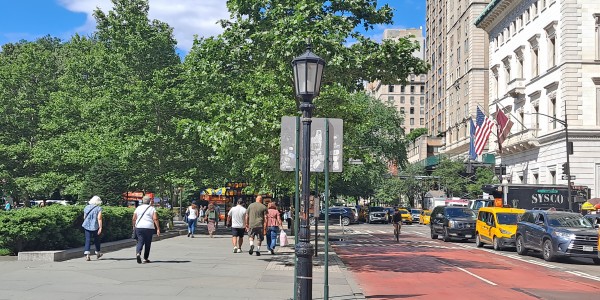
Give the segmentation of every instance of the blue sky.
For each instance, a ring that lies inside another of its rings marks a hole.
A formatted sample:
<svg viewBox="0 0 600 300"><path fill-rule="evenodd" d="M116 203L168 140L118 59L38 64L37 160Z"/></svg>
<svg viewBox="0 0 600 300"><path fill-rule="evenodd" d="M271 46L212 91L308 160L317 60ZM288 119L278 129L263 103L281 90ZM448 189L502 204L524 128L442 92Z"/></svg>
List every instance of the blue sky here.
<svg viewBox="0 0 600 300"><path fill-rule="evenodd" d="M0 45L10 42L16 42L23 39L28 41L47 35L67 40L75 33L86 35L92 32L95 26L94 20L91 13L97 6L106 12L110 7L110 0L5 0L0 2ZM211 36L220 33L222 29L214 23L219 19L228 18L228 14L225 6L225 0L150 0L150 18L161 20L168 23L173 27L180 51L184 53L188 51L192 44L194 34L201 36ZM425 24L425 0L379 0L378 5L388 4L395 9L394 16L394 24L387 26L381 26L367 34L377 40L381 40L384 28L417 28Z"/></svg>

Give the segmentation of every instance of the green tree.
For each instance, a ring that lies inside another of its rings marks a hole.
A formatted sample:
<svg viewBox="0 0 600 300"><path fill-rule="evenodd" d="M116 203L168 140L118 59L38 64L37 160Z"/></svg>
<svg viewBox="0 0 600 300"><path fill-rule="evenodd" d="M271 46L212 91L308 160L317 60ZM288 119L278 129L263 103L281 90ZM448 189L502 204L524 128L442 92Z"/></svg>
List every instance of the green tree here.
<svg viewBox="0 0 600 300"><path fill-rule="evenodd" d="M415 129L414 129L409 133L406 136L406 140L410 142L414 142L417 138L428 133L428 130L425 128L417 128Z"/></svg>
<svg viewBox="0 0 600 300"><path fill-rule="evenodd" d="M459 161L455 161L445 158L443 158L431 175L439 177L440 189L445 191L448 197L461 197L465 195L467 191L466 187L470 180L464 176L465 170L464 163Z"/></svg>
<svg viewBox="0 0 600 300"><path fill-rule="evenodd" d="M476 168L474 179L467 186L467 190L469 194L470 198L478 198L482 195L483 191L482 190L482 186L488 184L495 184L500 182L497 177L494 173L493 166L491 167L480 167Z"/></svg>

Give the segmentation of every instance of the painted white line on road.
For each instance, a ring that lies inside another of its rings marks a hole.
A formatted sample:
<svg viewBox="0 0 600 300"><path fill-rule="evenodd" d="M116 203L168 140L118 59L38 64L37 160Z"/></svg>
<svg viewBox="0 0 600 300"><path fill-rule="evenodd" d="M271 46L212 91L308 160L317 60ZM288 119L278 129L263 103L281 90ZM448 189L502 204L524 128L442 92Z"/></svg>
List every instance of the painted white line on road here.
<svg viewBox="0 0 600 300"><path fill-rule="evenodd" d="M421 235L425 235L427 234L419 232L411 231L406 231L406 233Z"/></svg>
<svg viewBox="0 0 600 300"><path fill-rule="evenodd" d="M585 278L597 281L600 281L600 277L595 276L591 275L588 274L583 272L577 271L566 271L566 272L571 274L574 275Z"/></svg>
<svg viewBox="0 0 600 300"><path fill-rule="evenodd" d="M526 259L518 255L498 252L494 250L483 248L478 248L473 246L465 245L457 243L452 243L454 244L462 247L466 249L475 250L479 250L483 251L497 255L502 256L513 259L528 263L545 267L552 269L561 269L561 267L546 263Z"/></svg>
<svg viewBox="0 0 600 300"><path fill-rule="evenodd" d="M372 234L373 232L369 230L367 230L365 231L369 234Z"/></svg>
<svg viewBox="0 0 600 300"><path fill-rule="evenodd" d="M380 233L388 233L386 231L378 230Z"/></svg>
<svg viewBox="0 0 600 300"><path fill-rule="evenodd" d="M467 270L452 264L439 259L437 259L438 261L442 263L458 269L459 270L464 272L474 277L491 285L496 286L497 286L497 284L480 276L473 273Z"/></svg>

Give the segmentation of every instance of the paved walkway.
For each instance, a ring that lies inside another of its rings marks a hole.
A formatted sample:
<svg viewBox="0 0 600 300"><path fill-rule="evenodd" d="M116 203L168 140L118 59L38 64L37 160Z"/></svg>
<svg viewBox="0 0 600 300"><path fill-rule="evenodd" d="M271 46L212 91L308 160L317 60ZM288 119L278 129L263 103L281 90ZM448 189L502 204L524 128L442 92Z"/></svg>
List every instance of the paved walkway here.
<svg viewBox="0 0 600 300"><path fill-rule="evenodd" d="M200 226L199 233L194 239L181 236L162 240L153 243L149 264L136 264L133 247L107 253L99 260L86 261L82 258L60 262L0 261L0 299L145 299L237 299L293 299L294 256L293 245L286 247L279 247L274 255L267 254L264 244L261 248L262 256L248 255L248 242L246 237L242 253L232 253L231 237L224 228L220 228L219 234L212 239L206 236L206 226ZM329 281L329 299L341 300L346 299L364 299L362 292L335 253L330 252ZM313 299L323 299L323 253L313 262L317 265L313 268Z"/></svg>

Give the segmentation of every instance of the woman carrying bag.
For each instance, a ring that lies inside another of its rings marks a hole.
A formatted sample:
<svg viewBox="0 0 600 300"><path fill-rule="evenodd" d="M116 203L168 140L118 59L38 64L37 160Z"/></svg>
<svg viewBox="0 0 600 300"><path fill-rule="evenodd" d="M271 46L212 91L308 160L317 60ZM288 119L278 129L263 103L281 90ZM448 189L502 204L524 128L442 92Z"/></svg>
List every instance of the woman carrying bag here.
<svg viewBox="0 0 600 300"><path fill-rule="evenodd" d="M209 236L212 238L216 229L216 225L218 221L219 216L215 207L213 203L211 202L208 206L208 207L205 213L205 220L207 221L207 225Z"/></svg>
<svg viewBox="0 0 600 300"><path fill-rule="evenodd" d="M141 265L142 261L141 257L142 247L144 250L144 263L150 263L149 257L152 240L155 229L157 236L160 236L160 230L158 216L156 210L152 205L152 201L150 197L146 195L142 199L143 204L137 207L133 215L132 222L136 232L137 237L136 256L137 263Z"/></svg>
<svg viewBox="0 0 600 300"><path fill-rule="evenodd" d="M100 206L102 202L100 196L93 196L89 201L87 206L84 209L84 220L82 226L85 231L85 237L84 256L86 261L90 261L90 257L91 239L94 238L95 252L98 260L103 255L100 251L101 245L102 222L102 209Z"/></svg>

